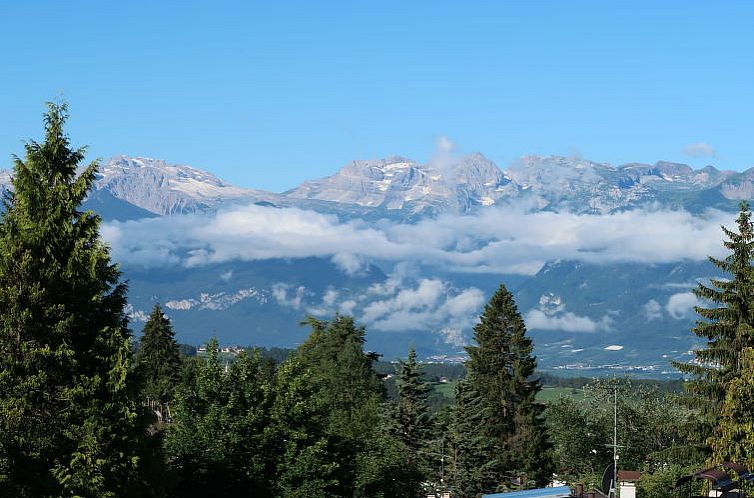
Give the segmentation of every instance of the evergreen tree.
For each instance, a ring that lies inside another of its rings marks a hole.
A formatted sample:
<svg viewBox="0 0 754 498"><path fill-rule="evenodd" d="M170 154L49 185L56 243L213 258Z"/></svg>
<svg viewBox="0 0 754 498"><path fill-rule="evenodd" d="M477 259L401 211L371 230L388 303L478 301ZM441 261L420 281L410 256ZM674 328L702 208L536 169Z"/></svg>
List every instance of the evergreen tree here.
<svg viewBox="0 0 754 498"><path fill-rule="evenodd" d="M525 324L517 309L512 296L502 284L486 306L474 331L476 346L467 347L470 358L467 364L470 391L480 397L479 407L484 409L484 426L487 435L495 441L494 451L486 455L488 462L496 462L497 474L494 479L500 485L513 475L518 475L538 484L544 484L550 480L552 468L549 444L542 414L544 406L536 402L536 395L542 388L538 379L532 379L536 366L532 343L526 334Z"/></svg>
<svg viewBox="0 0 754 498"><path fill-rule="evenodd" d="M389 455L395 455L393 441L385 437L387 421L381 409L384 392L383 387L372 366L377 356L363 351L365 329L355 325L353 318L345 316L336 316L331 322L308 319L313 331L296 353L304 368L310 372L312 380L319 390L314 394L329 411L322 421L329 448L338 464L336 475L337 485L331 496L384 496L386 484L394 482L390 474L394 471Z"/></svg>
<svg viewBox="0 0 754 498"><path fill-rule="evenodd" d="M502 490L500 476L505 471L498 456L499 442L485 429L485 424L489 417L489 409L475 390L468 377L458 383L456 390L456 397L452 422L450 428L450 452L449 479L454 495L460 498L476 498L483 492Z"/></svg>
<svg viewBox="0 0 754 498"><path fill-rule="evenodd" d="M425 450L428 441L431 421L428 410L428 398L430 389L428 385L423 379L423 373L416 358L416 352L413 347L409 349L407 361L401 363L398 379L398 401L395 413L394 430L397 440L402 444L403 467L407 473L411 474L415 477L404 492L406 496L420 495L420 485L426 478L427 471Z"/></svg>
<svg viewBox="0 0 754 498"><path fill-rule="evenodd" d="M686 383L688 395L683 398L684 402L700 414L686 430L697 442L685 448L690 456L694 454L702 458L710 453L710 440L717 424L727 384L738 375L741 369L741 353L744 348L754 346L754 276L751 265L754 236L749 205L744 200L740 205L737 221L738 232L721 227L727 238L723 245L731 252L725 259L709 258L712 263L726 274L726 278L711 279L710 286L700 283L694 292L697 297L714 304L710 307L695 307L696 312L705 320L698 321L693 331L698 336L707 340L706 348L695 350L696 361L692 363L673 363L681 372L693 376L693 380Z"/></svg>
<svg viewBox="0 0 754 498"><path fill-rule="evenodd" d="M166 429L165 450L175 483L175 495L188 498L218 495L231 497L252 495L261 497L270 496L272 463L268 446L269 406L270 387L262 382L260 355L249 356L243 353L227 368L220 363L218 341L212 340L208 346L208 357L198 365L195 375L188 376L188 383L179 387L175 397L172 424Z"/></svg>
<svg viewBox="0 0 754 498"><path fill-rule="evenodd" d="M728 384L725 398L722 404L717 434L712 444L714 462L721 463L727 461L735 462L750 468L754 467L754 348L746 348L740 353L739 375Z"/></svg>
<svg viewBox="0 0 754 498"><path fill-rule="evenodd" d="M271 409L270 436L275 443L273 452L276 456L274 480L275 495L284 498L306 498L312 496L334 496L334 490L338 488L337 473L339 464L331 451L325 424L327 408L322 397L317 395L319 387L310 371L305 368L297 355L292 355L278 369L276 375L274 402Z"/></svg>
<svg viewBox="0 0 754 498"><path fill-rule="evenodd" d="M155 305L144 327L136 360L137 368L142 384L142 399L148 403L150 407L157 408L163 417L167 417L168 404L172 397L180 377L181 359L178 345L174 337L174 332L170 321L158 304Z"/></svg>
<svg viewBox="0 0 754 498"><path fill-rule="evenodd" d="M92 163L76 174L84 158L84 149L72 149L63 128L67 118L66 105L48 104L43 143L31 141L25 146L25 159L15 158L11 193L6 195L0 227L0 467L0 495L19 497L60 496L101 497L130 496L138 487L134 472L138 460L134 454L135 406L129 378L130 336L124 311L126 287L99 236L100 218L92 212L79 210L94 181L97 164Z"/></svg>

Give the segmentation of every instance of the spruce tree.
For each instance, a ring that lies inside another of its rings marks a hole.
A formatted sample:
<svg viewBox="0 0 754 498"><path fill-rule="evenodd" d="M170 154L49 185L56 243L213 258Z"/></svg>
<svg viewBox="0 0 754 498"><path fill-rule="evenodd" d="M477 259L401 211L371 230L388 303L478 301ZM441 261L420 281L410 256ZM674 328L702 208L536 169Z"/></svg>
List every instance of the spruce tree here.
<svg viewBox="0 0 754 498"><path fill-rule="evenodd" d="M754 236L749 205L744 200L740 205L736 232L722 227L727 239L723 244L731 253L723 259L708 258L714 265L725 273L725 278L712 278L709 285L700 282L694 292L697 297L712 304L708 307L698 306L694 309L704 319L698 321L692 332L706 340L706 347L695 350L695 363L673 363L680 371L693 377L685 386L688 394L682 400L700 415L686 429L697 442L685 448L687 456L697 455L700 459L709 456L710 442L717 424L727 384L738 375L741 369L741 353L744 348L754 346L754 275L751 264Z"/></svg>
<svg viewBox="0 0 754 498"><path fill-rule="evenodd" d="M745 348L740 355L740 374L727 385L726 395L721 407L721 412L717 429L717 437L712 441L713 459L717 464L727 461L735 462L750 468L754 467L754 348Z"/></svg>
<svg viewBox="0 0 754 498"><path fill-rule="evenodd" d="M396 413L396 424L397 436L409 452L407 456L409 465L415 465L420 462L422 449L425 447L429 433L430 419L428 409L429 386L423 379L423 373L417 360L415 348L409 350L407 360L401 363L397 382L399 398Z"/></svg>
<svg viewBox="0 0 754 498"><path fill-rule="evenodd" d="M485 411L483 429L497 443L493 454L487 454L488 461L497 461L498 474L495 479L499 484L509 480L512 474L540 484L548 482L551 476L550 445L547 438L542 414L544 406L536 402L536 394L542 389L539 380L533 378L536 366L531 339L527 336L524 321L518 312L512 295L502 284L485 307L479 322L474 328L474 338L477 345L466 347L470 358L467 364L470 389L480 397L480 405Z"/></svg>
<svg viewBox="0 0 754 498"><path fill-rule="evenodd" d="M142 385L142 399L152 408L158 409L163 418L168 416L169 404L180 377L181 359L178 345L174 337L174 333L170 320L164 313L160 305L156 303L144 327L136 360L137 367Z"/></svg>
<svg viewBox="0 0 754 498"><path fill-rule="evenodd" d="M425 451L428 442L431 422L428 409L429 386L423 379L423 374L417 361L415 348L411 347L406 362L401 362L397 383L399 397L395 413L394 430L397 440L402 444L403 466L406 472L414 476L405 492L406 496L420 495L420 485L425 480L427 472Z"/></svg>
<svg viewBox="0 0 754 498"><path fill-rule="evenodd" d="M387 453L394 454L392 442L382 437L388 425L381 407L384 395L384 389L372 366L376 356L363 350L365 328L356 325L352 317L338 316L329 322L312 319L308 321L313 331L297 352L297 356L305 369L309 371L317 390L314 394L329 411L322 421L330 450L338 464L336 473L337 487L331 491L331 496L379 496L387 483L391 482L390 474L393 470L386 458Z"/></svg>
<svg viewBox="0 0 754 498"><path fill-rule="evenodd" d="M138 462L133 449L135 406L129 376L130 336L124 311L126 287L99 236L100 218L92 212L79 210L94 181L97 168L95 161L79 171L86 150L72 149L63 128L68 116L66 104L47 104L44 142L27 142L24 159L15 158L11 192L6 195L0 226L0 463L0 495L20 497L59 496L101 497L130 496L138 486L133 472Z"/></svg>
<svg viewBox="0 0 754 498"><path fill-rule="evenodd" d="M500 476L505 470L499 457L499 441L490 435L485 426L489 416L489 410L467 376L457 384L453 416L450 426L449 442L450 444L449 479L454 495L460 498L477 498L481 493L503 489Z"/></svg>

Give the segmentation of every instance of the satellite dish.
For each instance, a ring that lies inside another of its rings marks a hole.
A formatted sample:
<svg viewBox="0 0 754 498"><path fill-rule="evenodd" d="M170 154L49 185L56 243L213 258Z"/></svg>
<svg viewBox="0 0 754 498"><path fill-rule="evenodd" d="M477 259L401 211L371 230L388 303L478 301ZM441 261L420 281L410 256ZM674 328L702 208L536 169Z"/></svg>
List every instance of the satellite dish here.
<svg viewBox="0 0 754 498"><path fill-rule="evenodd" d="M609 495L611 490L613 487L613 482L615 463L613 462L606 467L603 473L601 483L601 487L600 491L605 495Z"/></svg>

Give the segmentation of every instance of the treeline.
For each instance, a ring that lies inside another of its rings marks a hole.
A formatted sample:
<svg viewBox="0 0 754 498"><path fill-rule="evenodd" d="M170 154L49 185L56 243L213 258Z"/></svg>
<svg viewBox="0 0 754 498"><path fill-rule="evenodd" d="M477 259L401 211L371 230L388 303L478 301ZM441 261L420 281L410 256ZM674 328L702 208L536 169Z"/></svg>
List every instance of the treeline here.
<svg viewBox="0 0 754 498"><path fill-rule="evenodd" d="M68 115L65 105L48 104L43 142L28 142L24 159L17 157L0 221L0 495L18 497L172 497L243 496L268 497L409 497L452 487L455 497L472 497L483 491L546 483L550 479L549 445L536 394L541 385L531 378L536 365L523 322L508 291L502 285L486 308L475 330L476 345L468 349L471 359L457 393L458 405L433 415L429 412L429 387L412 350L397 371L397 399L389 401L381 377L375 370L376 354L363 350L365 331L348 316L336 316L329 321L309 320L311 336L295 351L243 352L234 362L225 362L213 340L202 357L176 343L171 323L158 305L153 309L139 344L134 346L125 311L127 287L99 234L100 217L79 209L94 183L98 164L82 165L85 149L72 149L63 128ZM458 375L458 368L438 367L437 376Z"/></svg>
<svg viewBox="0 0 754 498"><path fill-rule="evenodd" d="M540 372L536 374L544 386L580 389L587 387L595 383L595 378L591 377L563 377L544 372ZM638 386L644 388L656 389L661 392L674 393L681 393L684 389L685 382L682 378L674 379L638 379L632 378L630 381L633 386Z"/></svg>

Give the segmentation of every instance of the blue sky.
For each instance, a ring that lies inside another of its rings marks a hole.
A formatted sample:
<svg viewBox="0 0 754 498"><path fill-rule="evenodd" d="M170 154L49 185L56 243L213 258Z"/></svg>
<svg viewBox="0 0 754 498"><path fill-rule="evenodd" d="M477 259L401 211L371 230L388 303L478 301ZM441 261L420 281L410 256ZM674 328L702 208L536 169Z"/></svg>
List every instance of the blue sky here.
<svg viewBox="0 0 754 498"><path fill-rule="evenodd" d="M141 155L203 167L239 185L281 191L306 179L330 174L348 161L399 154L423 161L432 156L437 137L448 136L462 152L480 151L503 167L523 154L579 154L588 159L615 163L664 159L739 170L754 166L754 2L621 2L617 1L397 2L151 2L27 1L0 4L0 159L10 165L10 154L22 152L22 139L39 136L43 101L63 96L71 106L70 134L76 144L90 144L90 156Z"/></svg>

